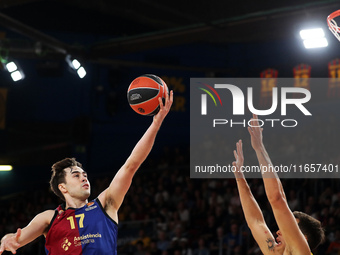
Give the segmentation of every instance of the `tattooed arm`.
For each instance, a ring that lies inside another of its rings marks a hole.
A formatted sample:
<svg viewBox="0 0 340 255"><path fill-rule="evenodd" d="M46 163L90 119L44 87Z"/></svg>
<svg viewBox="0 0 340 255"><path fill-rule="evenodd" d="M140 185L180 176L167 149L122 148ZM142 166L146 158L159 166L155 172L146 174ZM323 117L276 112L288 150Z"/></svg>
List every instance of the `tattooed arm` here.
<svg viewBox="0 0 340 255"><path fill-rule="evenodd" d="M249 186L243 174L240 170L243 165L244 160L242 146L242 142L240 139L236 144L236 151L234 151L234 154L236 161L232 163L236 170L234 173L237 184L238 189L241 203L245 218L254 238L258 244L263 254L273 254L276 248L276 243L272 234L265 222L263 215L259 206L253 195Z"/></svg>
<svg viewBox="0 0 340 255"><path fill-rule="evenodd" d="M273 210L274 215L277 224L284 239L287 249L294 251L295 254L303 254L310 255L311 253L306 239L300 230L297 222L287 203L285 194L280 180L276 172L270 170L273 170L273 165L262 141L262 128L259 127L257 116L253 115L252 123L254 127L249 127L248 130L251 136L251 144L256 153L261 168L262 176L267 197Z"/></svg>

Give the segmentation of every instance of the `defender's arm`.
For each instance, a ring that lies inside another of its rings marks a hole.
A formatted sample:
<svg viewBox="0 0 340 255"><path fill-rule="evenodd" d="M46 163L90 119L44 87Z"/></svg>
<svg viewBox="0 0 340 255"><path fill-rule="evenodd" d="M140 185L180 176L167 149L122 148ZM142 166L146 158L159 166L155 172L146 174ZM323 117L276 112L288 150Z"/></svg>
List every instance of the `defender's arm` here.
<svg viewBox="0 0 340 255"><path fill-rule="evenodd" d="M310 249L306 240L299 228L298 224L294 216L287 203L285 194L280 180L276 172L270 170L273 170L273 165L262 141L262 128L259 127L257 116L253 115L253 119L254 126L248 128L251 138L252 146L256 153L261 168L263 180L267 197L271 205L278 226L286 242L287 246L298 254L303 254L310 255Z"/></svg>
<svg viewBox="0 0 340 255"><path fill-rule="evenodd" d="M236 170L234 173L236 180L242 207L248 227L249 227L255 240L259 246L263 254L272 254L275 248L275 241L273 236L266 224L263 215L259 206L253 195L249 186L241 170L244 160L242 146L242 142L240 139L236 144L236 151L234 151L234 154L236 161L232 163Z"/></svg>

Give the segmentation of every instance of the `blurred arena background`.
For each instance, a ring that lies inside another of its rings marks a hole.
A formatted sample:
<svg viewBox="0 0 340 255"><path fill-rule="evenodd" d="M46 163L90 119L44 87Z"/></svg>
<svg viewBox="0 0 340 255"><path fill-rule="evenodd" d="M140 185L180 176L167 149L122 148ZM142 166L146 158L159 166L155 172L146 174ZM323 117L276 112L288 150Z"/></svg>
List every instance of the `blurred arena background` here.
<svg viewBox="0 0 340 255"><path fill-rule="evenodd" d="M213 255L260 254L244 221L234 180L201 180L189 178L190 141L189 136L190 77L248 77L255 78L270 74L276 77L295 77L302 74L312 78L340 78L340 44L328 29L325 18L339 7L339 1L243 1L242 5L237 1L172 1L138 0L134 1L82 0L2 0L0 4L0 56L2 65L0 75L0 165L13 165L13 171L0 172L0 236L24 226L40 211L54 208L60 203L48 187L51 164L65 157L77 157L91 177L93 198L106 187L153 119L136 114L127 104L126 91L131 81L141 74L152 73L162 77L175 94L174 104L158 135L154 148L136 176L120 211L119 254L184 254L209 254ZM339 163L340 97L340 84L337 82L321 89L313 95L314 120L286 133L269 132L263 138L274 163L288 162L297 164L314 160L318 163ZM340 187L338 179L291 179L282 181L292 210L301 210L321 220L326 230L327 240L315 254L337 254L340 249ZM315 27L323 28L329 46L317 49L305 49L299 35L300 30ZM276 230L275 222L267 203L261 180L253 179L250 184L272 230ZM245 133L230 134L225 145L230 152L230 161L236 140L245 139L245 157L255 160ZM5 67L6 62L14 60L25 75L23 80L14 83ZM19 250L18 254L44 254L44 239L40 238L33 243ZM81 79L68 65L66 57L77 58L86 71L86 76Z"/></svg>

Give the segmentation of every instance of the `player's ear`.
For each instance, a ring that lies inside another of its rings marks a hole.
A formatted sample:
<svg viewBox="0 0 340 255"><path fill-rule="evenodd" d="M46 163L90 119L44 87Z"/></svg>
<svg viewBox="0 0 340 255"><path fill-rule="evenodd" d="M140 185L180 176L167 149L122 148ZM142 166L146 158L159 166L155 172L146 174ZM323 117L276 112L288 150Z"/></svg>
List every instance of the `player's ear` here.
<svg viewBox="0 0 340 255"><path fill-rule="evenodd" d="M66 193L67 192L66 185L64 183L60 183L58 186L59 190L63 193Z"/></svg>

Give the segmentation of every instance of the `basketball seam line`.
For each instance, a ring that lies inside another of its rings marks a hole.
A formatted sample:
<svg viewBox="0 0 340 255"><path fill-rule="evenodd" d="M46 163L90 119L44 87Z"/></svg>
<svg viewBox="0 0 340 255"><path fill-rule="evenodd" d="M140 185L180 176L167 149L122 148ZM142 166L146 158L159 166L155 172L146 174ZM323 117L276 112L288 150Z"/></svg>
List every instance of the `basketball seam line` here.
<svg viewBox="0 0 340 255"><path fill-rule="evenodd" d="M130 103L130 105L137 105L142 104L151 100L155 99L157 96L154 97L140 103L135 103L137 104Z"/></svg>
<svg viewBox="0 0 340 255"><path fill-rule="evenodd" d="M158 89L156 88L143 87L139 87L137 88L129 89L129 92L133 90L140 89L146 89L155 90L159 90L159 87Z"/></svg>

